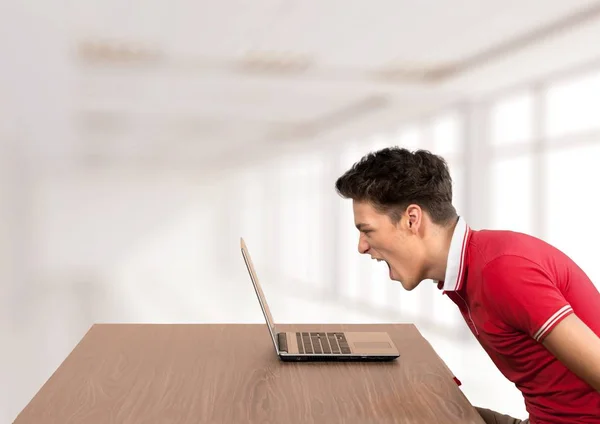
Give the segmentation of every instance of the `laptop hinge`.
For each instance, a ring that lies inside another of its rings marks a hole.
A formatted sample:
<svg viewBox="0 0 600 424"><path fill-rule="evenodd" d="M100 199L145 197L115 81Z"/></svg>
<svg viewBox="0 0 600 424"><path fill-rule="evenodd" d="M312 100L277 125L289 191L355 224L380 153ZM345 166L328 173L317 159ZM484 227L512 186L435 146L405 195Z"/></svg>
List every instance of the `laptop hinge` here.
<svg viewBox="0 0 600 424"><path fill-rule="evenodd" d="M282 352L288 353L287 339L285 331L277 334L278 340L279 350Z"/></svg>

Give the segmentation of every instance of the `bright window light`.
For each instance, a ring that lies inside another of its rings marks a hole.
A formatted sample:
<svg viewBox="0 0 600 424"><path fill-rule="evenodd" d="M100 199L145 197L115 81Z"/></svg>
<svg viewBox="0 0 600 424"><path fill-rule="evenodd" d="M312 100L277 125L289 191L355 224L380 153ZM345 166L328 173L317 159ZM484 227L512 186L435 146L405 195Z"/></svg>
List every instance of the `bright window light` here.
<svg viewBox="0 0 600 424"><path fill-rule="evenodd" d="M457 154L462 151L463 137L463 121L458 113L454 111L442 114L433 120L431 130L434 153L442 156L446 155Z"/></svg>
<svg viewBox="0 0 600 424"><path fill-rule="evenodd" d="M547 124L546 135L550 137L558 137L584 131L600 129L599 113L600 109L600 72L596 72L578 78L560 82L550 86L547 92L546 113L546 120Z"/></svg>
<svg viewBox="0 0 600 424"><path fill-rule="evenodd" d="M528 155L521 157L497 160L491 165L491 185L490 189L491 197L491 226L497 229L510 230L530 233L534 230L532 218L533 210L533 192L532 188L533 166L533 156Z"/></svg>
<svg viewBox="0 0 600 424"><path fill-rule="evenodd" d="M600 227L597 223L600 206L600 198L593 179L597 165L600 161L600 144L564 150L558 150L548 153L545 158L547 178L544 184L545 195L547 199L547 207L545 211L547 223L547 240L551 243L560 248L576 262L600 288L600 264L598 257L597 241L600 237Z"/></svg>
<svg viewBox="0 0 600 424"><path fill-rule="evenodd" d="M490 111L490 136L492 145L503 145L527 142L533 138L534 126L534 104L532 92L521 92L523 93L514 94L502 99L493 105Z"/></svg>

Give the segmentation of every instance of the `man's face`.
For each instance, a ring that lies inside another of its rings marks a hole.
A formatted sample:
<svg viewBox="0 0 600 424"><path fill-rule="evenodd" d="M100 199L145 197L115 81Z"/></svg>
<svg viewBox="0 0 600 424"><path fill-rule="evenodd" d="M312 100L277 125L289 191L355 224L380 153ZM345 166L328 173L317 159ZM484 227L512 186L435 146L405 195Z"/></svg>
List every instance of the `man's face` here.
<svg viewBox="0 0 600 424"><path fill-rule="evenodd" d="M376 210L370 203L353 201L353 207L355 224L360 231L358 248L360 253L369 255L374 259L385 261L388 265L390 279L400 282L406 290L412 290L424 279L425 248L418 231L421 222L419 214L405 213L397 224L393 224L389 216Z"/></svg>

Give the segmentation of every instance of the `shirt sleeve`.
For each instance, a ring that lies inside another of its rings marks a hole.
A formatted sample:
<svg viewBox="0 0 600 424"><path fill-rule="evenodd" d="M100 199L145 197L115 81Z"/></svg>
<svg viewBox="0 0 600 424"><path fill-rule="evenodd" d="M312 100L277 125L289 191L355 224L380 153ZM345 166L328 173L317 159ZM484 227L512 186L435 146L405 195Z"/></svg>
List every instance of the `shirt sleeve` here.
<svg viewBox="0 0 600 424"><path fill-rule="evenodd" d="M482 270L482 280L485 305L502 321L509 326L526 333L540 343L559 322L574 311L561 292L555 281L537 264L528 259L517 256L502 256L489 262Z"/></svg>

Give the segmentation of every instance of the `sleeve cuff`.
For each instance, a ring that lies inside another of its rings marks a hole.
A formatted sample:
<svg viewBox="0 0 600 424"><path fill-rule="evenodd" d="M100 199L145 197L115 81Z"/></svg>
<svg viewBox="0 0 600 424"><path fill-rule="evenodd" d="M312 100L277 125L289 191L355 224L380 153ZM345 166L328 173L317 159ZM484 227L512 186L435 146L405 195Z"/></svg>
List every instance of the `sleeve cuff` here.
<svg viewBox="0 0 600 424"><path fill-rule="evenodd" d="M541 342L559 322L572 313L573 313L573 308L569 305L565 305L557 311L535 332L533 337L536 341Z"/></svg>

